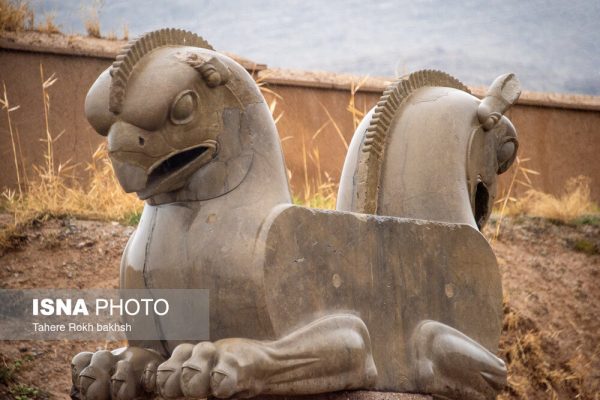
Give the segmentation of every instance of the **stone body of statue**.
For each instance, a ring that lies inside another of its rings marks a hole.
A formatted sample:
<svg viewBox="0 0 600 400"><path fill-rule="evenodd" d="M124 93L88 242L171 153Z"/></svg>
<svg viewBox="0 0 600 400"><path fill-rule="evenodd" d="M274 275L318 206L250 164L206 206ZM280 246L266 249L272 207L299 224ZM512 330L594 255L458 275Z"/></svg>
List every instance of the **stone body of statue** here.
<svg viewBox="0 0 600 400"><path fill-rule="evenodd" d="M503 114L519 95L518 81L510 74L497 79L481 102L458 81L442 72L422 71L400 79L389 88L355 133L343 170L336 212L292 206L283 158L274 121L254 79L237 63L212 49L203 39L189 32L167 29L146 34L130 43L91 88L86 101L86 116L97 132L108 137L108 149L118 180L127 192L136 192L146 203L139 226L130 239L122 259L120 280L121 288L205 288L210 292L210 341L195 344L166 341L129 341L129 348L78 354L72 361L74 399L138 399L160 394L163 398L250 397L261 393L280 395L314 394L349 389L431 393L458 399L491 399L506 384L505 364L493 354L497 350L502 318L502 291L495 256L477 228L486 223L495 195L496 175L507 170L517 154L516 131Z"/></svg>

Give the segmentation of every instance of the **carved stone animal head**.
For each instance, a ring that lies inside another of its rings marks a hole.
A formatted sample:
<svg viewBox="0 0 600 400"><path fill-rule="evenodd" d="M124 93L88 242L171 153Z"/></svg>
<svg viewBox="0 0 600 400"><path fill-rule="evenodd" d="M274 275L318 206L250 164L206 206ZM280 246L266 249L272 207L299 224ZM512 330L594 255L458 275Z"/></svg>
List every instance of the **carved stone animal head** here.
<svg viewBox="0 0 600 400"><path fill-rule="evenodd" d="M126 192L136 192L140 198L156 203L165 202L164 194L178 190L188 184L194 174L202 168L203 177L195 189L194 199L199 200L217 197L235 188L245 178L252 161L252 139L250 134L240 134L240 113L246 106L264 101L250 76L239 64L217 52L202 38L189 32L173 29L164 29L146 34L128 44L117 57L112 66L102 73L90 89L85 102L85 113L92 127L100 134L108 137L108 150L117 178ZM234 117L228 118L228 113L233 113Z"/></svg>
<svg viewBox="0 0 600 400"><path fill-rule="evenodd" d="M477 109L477 119L481 123L481 127L475 131L471 138L467 160L467 169L470 195L472 208L477 226L481 229L487 221L491 213L497 190L497 180L496 176L506 172L516 159L519 144L516 130L511 122L504 114L517 100L521 92L520 83L514 74L505 74L495 79Z"/></svg>
<svg viewBox="0 0 600 400"><path fill-rule="evenodd" d="M449 75L439 71L424 70L416 72L401 78L386 89L379 102L363 120L353 137L343 169L338 196L337 209L364 213L463 223L482 228L489 217L497 190L497 175L506 171L515 159L518 146L517 135L512 123L503 115L520 95L519 82L513 74L502 75L494 81L483 100L474 97L465 85Z"/></svg>

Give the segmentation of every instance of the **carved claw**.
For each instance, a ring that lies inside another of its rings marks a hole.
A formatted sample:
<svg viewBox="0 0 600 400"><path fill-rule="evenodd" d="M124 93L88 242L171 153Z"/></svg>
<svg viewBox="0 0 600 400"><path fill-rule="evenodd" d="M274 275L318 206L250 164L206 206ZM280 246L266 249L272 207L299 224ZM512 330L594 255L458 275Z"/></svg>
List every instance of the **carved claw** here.
<svg viewBox="0 0 600 400"><path fill-rule="evenodd" d="M497 394L506 385L507 373L504 361L497 357L475 341L455 329L441 323L433 321L423 321L415 330L411 339L415 369L417 388L420 392L443 396L453 399L480 400L495 399Z"/></svg>
<svg viewBox="0 0 600 400"><path fill-rule="evenodd" d="M106 350L102 350L93 354L90 361L90 364L81 371L78 382L79 386L79 391L83 400L111 400L111 395L110 380L112 371L117 360L111 352Z"/></svg>
<svg viewBox="0 0 600 400"><path fill-rule="evenodd" d="M182 372L182 366L185 361L189 359L192 354L194 346L193 344L186 343L180 345L175 348L170 358L166 361L158 366L156 381L158 392L161 396L167 399L174 399L183 396L183 392L181 389L180 381Z"/></svg>
<svg viewBox="0 0 600 400"><path fill-rule="evenodd" d="M242 344L242 346L233 346L234 348L220 352L218 361L210 375L210 384L212 395L217 398L226 399L234 396L238 398L245 398L252 397L262 392L264 385L264 377L257 362L260 358L252 357L251 358L255 365L249 368L244 371L244 366L240 365L239 358L240 350L246 354L256 353L256 349ZM244 372L250 372L250 376L244 376ZM247 351L243 351L245 346Z"/></svg>
<svg viewBox="0 0 600 400"><path fill-rule="evenodd" d="M82 352L73 357L71 364L71 368L72 386L70 395L72 399L77 400L81 400L81 395L79 389L79 376L83 369L87 367L90 363L93 353L91 352Z"/></svg>
<svg viewBox="0 0 600 400"><path fill-rule="evenodd" d="M153 360L148 363L145 367L142 378L142 384L145 392L150 393L156 393L157 389L156 378L157 380L157 372L159 361L157 360Z"/></svg>
<svg viewBox="0 0 600 400"><path fill-rule="evenodd" d="M129 361L121 360L116 363L115 373L111 376L111 397L113 400L118 399L123 399L134 398L136 390L135 383L135 377Z"/></svg>
<svg viewBox="0 0 600 400"><path fill-rule="evenodd" d="M211 393L211 372L215 362L217 348L213 343L207 342L202 342L194 346L194 347L190 358L182 364L181 387L183 393L187 398L202 399L207 398Z"/></svg>
<svg viewBox="0 0 600 400"><path fill-rule="evenodd" d="M154 393L154 382L156 378L156 367L163 359L159 354L151 350L133 347L117 349L112 351L102 350L95 353L85 352L76 355L72 361L72 373L73 387L71 393L71 398L79 400L128 400L148 398L152 397Z"/></svg>

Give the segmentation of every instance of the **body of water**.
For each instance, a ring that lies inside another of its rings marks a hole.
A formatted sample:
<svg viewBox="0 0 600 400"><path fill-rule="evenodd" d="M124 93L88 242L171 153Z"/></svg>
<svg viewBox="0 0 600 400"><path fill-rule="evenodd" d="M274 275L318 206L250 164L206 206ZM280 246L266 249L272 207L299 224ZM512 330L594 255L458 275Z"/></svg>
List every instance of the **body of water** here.
<svg viewBox="0 0 600 400"><path fill-rule="evenodd" d="M600 95L600 0L564 1L519 0L489 1L446 1L442 0L386 1L333 0L327 1L292 0L288 1L267 0L255 1L231 0L176 0L168 1L148 0L89 2L78 0L32 0L37 16L47 12L55 12L55 21L65 33L85 33L84 21L89 15L91 7L97 5L102 33L114 32L120 37L126 24L131 37L149 30L166 27L184 28L200 34L219 50L229 51L273 67L319 70L377 76L392 76L426 68L443 70L472 85L487 85L497 76L506 72L516 72L525 90L580 93Z"/></svg>

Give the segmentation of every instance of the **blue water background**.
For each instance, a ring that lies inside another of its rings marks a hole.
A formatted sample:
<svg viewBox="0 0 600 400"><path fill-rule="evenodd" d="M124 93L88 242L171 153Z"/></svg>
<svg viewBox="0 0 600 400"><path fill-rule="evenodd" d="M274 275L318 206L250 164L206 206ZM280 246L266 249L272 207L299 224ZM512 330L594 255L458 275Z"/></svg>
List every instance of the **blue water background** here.
<svg viewBox="0 0 600 400"><path fill-rule="evenodd" d="M600 95L600 0L564 1L519 0L489 1L445 1L441 0L387 1L362 1L350 0L310 1L174 0L170 1L144 0L125 1L107 0L100 3L88 0L31 0L38 15L48 12L55 12L55 21L65 33L85 33L84 22L93 4L99 5L99 18L103 34L114 32L121 37L125 23L131 37L149 30L165 27L185 28L204 36L216 49L229 51L273 67L319 70L377 76L393 76L425 68L439 69L450 73L466 83L474 85L487 85L498 75L507 72L516 72L526 90L581 93Z"/></svg>

